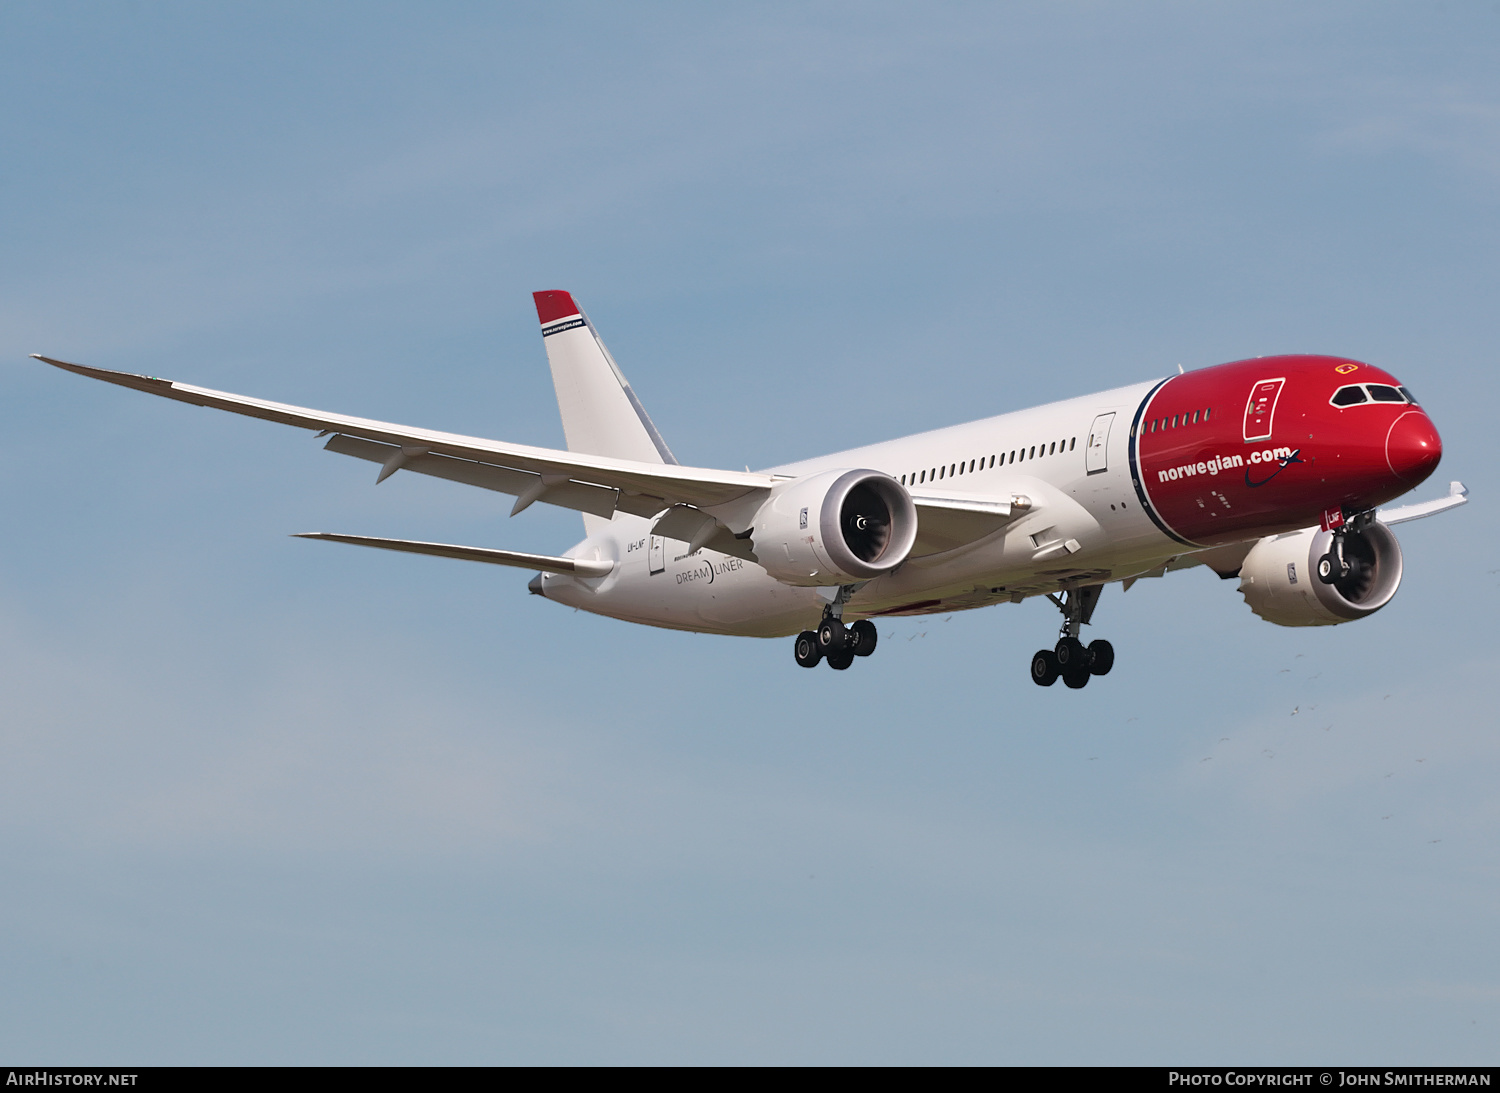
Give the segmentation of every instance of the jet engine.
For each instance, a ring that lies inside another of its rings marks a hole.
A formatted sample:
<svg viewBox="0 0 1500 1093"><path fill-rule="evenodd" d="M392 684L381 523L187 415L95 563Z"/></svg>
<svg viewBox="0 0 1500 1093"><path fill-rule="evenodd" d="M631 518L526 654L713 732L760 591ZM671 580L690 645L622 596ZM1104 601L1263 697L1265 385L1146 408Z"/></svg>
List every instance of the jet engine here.
<svg viewBox="0 0 1500 1093"><path fill-rule="evenodd" d="M1315 527L1262 540L1251 549L1241 568L1239 589L1253 612L1266 620L1284 626L1334 625L1369 616L1389 602L1398 588L1402 573L1402 555L1397 539L1385 525L1374 521L1345 535L1342 554L1349 571L1332 583L1324 583L1317 575L1318 562L1332 549L1334 534Z"/></svg>
<svg viewBox="0 0 1500 1093"><path fill-rule="evenodd" d="M754 517L753 544L758 563L778 580L791 585L826 586L857 583L889 572L906 560L917 535L917 511L906 489L890 476L875 470L831 470L777 484Z"/></svg>

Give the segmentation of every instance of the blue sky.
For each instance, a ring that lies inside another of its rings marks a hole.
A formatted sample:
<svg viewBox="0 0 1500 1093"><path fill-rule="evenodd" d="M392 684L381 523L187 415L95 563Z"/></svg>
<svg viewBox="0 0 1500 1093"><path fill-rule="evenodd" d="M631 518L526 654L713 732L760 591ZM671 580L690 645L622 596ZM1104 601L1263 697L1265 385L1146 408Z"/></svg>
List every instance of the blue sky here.
<svg viewBox="0 0 1500 1093"><path fill-rule="evenodd" d="M1500 242L1500 13L1488 5L759 5L728 15L699 6L12 4L0 11L0 416L0 876L0 1055L60 1062L1492 1063L1500 1028L1499 746L1494 729L1496 476L1481 439L1493 432ZM1445 438L1445 459L1424 498L1462 478L1475 501L1457 513L1401 527L1407 577L1391 606L1355 626L1286 631L1252 617L1231 583L1197 571L1106 592L1091 633L1116 644L1117 669L1082 692L1032 687L1025 662L1057 627L1044 601L888 625L877 658L843 674L797 670L788 643L668 634L574 613L525 594L525 573L290 540L308 529L407 536L555 553L581 536L576 517L412 475L385 482L295 431L146 398L36 366L31 351L338 411L543 445L562 438L529 292L575 291L683 462L758 467L1244 356L1290 351L1345 353L1390 368L1422 397Z"/></svg>

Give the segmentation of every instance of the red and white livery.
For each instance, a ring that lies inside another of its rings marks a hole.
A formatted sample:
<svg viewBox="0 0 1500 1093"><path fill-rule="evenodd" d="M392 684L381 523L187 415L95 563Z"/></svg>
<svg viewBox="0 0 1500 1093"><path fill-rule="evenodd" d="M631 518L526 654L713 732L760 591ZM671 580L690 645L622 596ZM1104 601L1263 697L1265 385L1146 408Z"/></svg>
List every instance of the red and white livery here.
<svg viewBox="0 0 1500 1093"><path fill-rule="evenodd" d="M1326 625L1360 619L1388 603L1399 584L1403 559L1390 525L1465 503L1463 486L1452 483L1447 497L1391 510L1380 507L1426 480L1441 461L1441 441L1428 415L1396 377L1378 367L1341 357L1292 354L1224 364L757 472L685 467L678 463L585 314L567 291L534 294L567 442L562 452L315 411L163 380L38 357L59 368L158 395L318 431L331 451L378 463L377 483L400 470L433 475L513 495L512 515L539 501L581 511L587 538L561 556L330 533L304 537L536 569L530 591L568 606L648 625L712 633L767 637L795 635L796 662L842 669L876 650L876 618L962 610L1046 594L1064 615L1059 640L1031 660L1033 681L1077 688L1111 669L1115 652L1106 640L1080 641L1104 587L1199 564L1232 578L1255 613L1282 626Z"/></svg>

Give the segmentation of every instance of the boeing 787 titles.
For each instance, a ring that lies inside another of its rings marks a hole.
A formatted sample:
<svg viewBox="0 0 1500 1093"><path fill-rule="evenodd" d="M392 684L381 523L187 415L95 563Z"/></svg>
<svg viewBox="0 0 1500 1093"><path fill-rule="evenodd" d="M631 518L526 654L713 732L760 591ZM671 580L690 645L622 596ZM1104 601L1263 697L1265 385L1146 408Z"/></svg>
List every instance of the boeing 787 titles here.
<svg viewBox="0 0 1500 1093"><path fill-rule="evenodd" d="M1340 357L1293 354L1233 362L751 473L679 465L581 308L566 291L533 294L567 439L564 452L333 414L38 356L61 369L160 396L317 431L328 450L379 464L377 483L403 470L515 495L512 516L538 501L581 511L587 537L562 556L345 534L309 533L308 538L534 569L530 592L569 606L646 625L717 634L794 638L796 663L842 670L876 650L876 618L949 612L1046 595L1062 612L1060 637L1030 662L1033 681L1079 688L1114 665L1111 643L1080 639L1105 587L1196 565L1235 578L1252 612L1283 627L1338 624L1369 616L1391 600L1402 577L1402 554L1389 526L1465 503L1466 491L1455 481L1444 498L1385 511L1380 507L1429 478L1442 457L1440 435L1408 389L1379 367Z"/></svg>

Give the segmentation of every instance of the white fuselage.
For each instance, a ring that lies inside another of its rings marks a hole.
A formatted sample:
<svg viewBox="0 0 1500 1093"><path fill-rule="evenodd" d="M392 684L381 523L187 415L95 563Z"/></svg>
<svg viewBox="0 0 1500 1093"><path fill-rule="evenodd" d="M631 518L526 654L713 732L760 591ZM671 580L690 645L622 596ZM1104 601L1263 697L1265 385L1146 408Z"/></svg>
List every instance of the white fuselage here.
<svg viewBox="0 0 1500 1093"><path fill-rule="evenodd" d="M1157 569L1189 548L1165 534L1140 507L1131 479L1129 450L1132 415L1155 386L1152 381L772 468L768 474L798 478L834 468L863 468L890 474L918 495L925 489L986 499L1029 498L1035 507L983 539L914 559L858 588L845 608L845 618L962 610L1054 591L1069 581L1117 580ZM589 611L647 625L702 632L769 637L793 634L815 625L834 590L796 587L778 582L755 563L706 549L689 554L687 544L649 534L653 520L617 513L612 520L588 517L590 536L567 553L569 557L616 562L608 576L588 580L565 574L544 574L541 587L546 598Z"/></svg>

